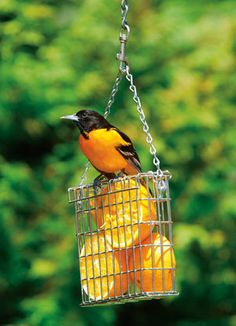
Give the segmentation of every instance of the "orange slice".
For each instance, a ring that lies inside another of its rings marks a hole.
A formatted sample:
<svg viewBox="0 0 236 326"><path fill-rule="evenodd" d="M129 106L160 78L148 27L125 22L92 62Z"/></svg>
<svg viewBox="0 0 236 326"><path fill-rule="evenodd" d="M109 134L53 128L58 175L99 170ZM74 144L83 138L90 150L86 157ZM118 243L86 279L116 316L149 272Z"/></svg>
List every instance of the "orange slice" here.
<svg viewBox="0 0 236 326"><path fill-rule="evenodd" d="M130 251L129 266L129 270L134 271L130 275L131 280L136 282L136 284L141 291L146 292L155 292L170 291L173 287L173 282L175 275L175 271L176 263L173 249L170 244L169 240L163 236L162 237L157 233L153 233L151 238L150 236L144 241L140 247L135 248L133 252Z"/></svg>
<svg viewBox="0 0 236 326"><path fill-rule="evenodd" d="M86 236L85 243L80 253L80 268L82 287L85 292L90 298L95 300L106 299L110 297L120 296L128 291L128 278L125 252L117 251L112 250L111 246L106 241L104 231Z"/></svg>
<svg viewBox="0 0 236 326"><path fill-rule="evenodd" d="M107 239L113 248L128 248L141 242L150 235L155 224L150 222L156 220L156 216L155 205L151 199L150 201L150 194L144 186L140 184L135 180L131 179L117 179L116 181L104 189L100 195L96 198L95 203L97 209L94 213L94 218L99 228L104 229L106 234Z"/></svg>

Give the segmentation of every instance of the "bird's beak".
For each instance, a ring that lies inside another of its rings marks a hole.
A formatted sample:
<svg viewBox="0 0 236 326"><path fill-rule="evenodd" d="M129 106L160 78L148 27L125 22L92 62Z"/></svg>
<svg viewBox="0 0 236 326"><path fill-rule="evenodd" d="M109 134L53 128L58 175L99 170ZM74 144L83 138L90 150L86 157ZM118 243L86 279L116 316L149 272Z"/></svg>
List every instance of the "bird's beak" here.
<svg viewBox="0 0 236 326"><path fill-rule="evenodd" d="M77 115L75 114L71 115L68 115L60 117L62 119L71 120L72 121L79 122L79 119Z"/></svg>

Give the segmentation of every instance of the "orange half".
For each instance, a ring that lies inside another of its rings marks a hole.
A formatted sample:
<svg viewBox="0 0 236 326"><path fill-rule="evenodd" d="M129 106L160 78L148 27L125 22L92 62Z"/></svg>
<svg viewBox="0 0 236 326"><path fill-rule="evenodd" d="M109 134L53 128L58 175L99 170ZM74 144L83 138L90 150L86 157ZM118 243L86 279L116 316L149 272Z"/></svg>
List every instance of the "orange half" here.
<svg viewBox="0 0 236 326"><path fill-rule="evenodd" d="M176 263L173 249L171 245L169 240L165 237L157 233L154 233L150 236L143 242L141 246L136 248L131 252L130 248L129 270L133 271L130 275L131 280L135 282L137 287L143 292L158 292L169 291L173 288L175 276L175 271Z"/></svg>
<svg viewBox="0 0 236 326"><path fill-rule="evenodd" d="M128 291L128 278L125 252L117 251L112 250L111 246L106 241L104 231L86 236L85 242L80 254L80 268L82 287L85 292L91 299L95 300L106 299L110 297L120 296Z"/></svg>

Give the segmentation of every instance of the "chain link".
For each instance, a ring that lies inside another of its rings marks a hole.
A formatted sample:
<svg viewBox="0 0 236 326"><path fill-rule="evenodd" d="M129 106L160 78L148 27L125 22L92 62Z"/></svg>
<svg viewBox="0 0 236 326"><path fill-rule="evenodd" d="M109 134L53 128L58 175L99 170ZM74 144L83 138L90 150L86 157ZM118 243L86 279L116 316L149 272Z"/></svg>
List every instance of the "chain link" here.
<svg viewBox="0 0 236 326"><path fill-rule="evenodd" d="M107 117L110 113L111 106L113 105L115 98L115 96L118 90L118 88L123 76L122 75L119 70L113 86L112 89L110 96L108 100L107 106L106 106L104 114L104 118L108 118Z"/></svg>
<svg viewBox="0 0 236 326"><path fill-rule="evenodd" d="M144 111L143 111L140 99L138 95L136 87L134 84L133 76L130 72L130 69L128 63L126 66L125 72L126 78L129 82L130 84L129 88L130 90L133 94L133 99L136 104L136 108L139 114L143 127L143 131L145 132L146 136L146 142L149 144L150 148L150 152L153 157L153 164L156 166L158 175L161 176L164 174L160 168L160 161L157 156L156 154L157 152L155 147L153 143L153 139L149 131L149 127L145 117Z"/></svg>
<svg viewBox="0 0 236 326"><path fill-rule="evenodd" d="M127 37L128 38L130 32L130 28L127 21L128 7L128 0L122 0L121 7L121 13L122 19L121 26L121 30L120 37L121 35L121 34L125 34Z"/></svg>

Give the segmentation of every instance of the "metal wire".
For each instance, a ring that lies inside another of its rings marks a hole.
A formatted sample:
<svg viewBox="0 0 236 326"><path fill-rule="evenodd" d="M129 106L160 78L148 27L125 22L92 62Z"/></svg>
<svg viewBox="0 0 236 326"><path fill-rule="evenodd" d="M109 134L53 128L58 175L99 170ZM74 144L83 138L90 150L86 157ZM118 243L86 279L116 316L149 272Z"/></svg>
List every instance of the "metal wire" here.
<svg viewBox="0 0 236 326"><path fill-rule="evenodd" d="M96 305L114 303L120 303L177 295L175 284L175 262L172 237L172 224L168 183L169 175L164 173L161 177L157 172L150 172L132 176L126 176L122 178L102 181L100 193L94 192L93 184L69 188L69 201L75 205L77 226L78 249L80 266L82 301L82 305ZM165 190L159 188L160 181L165 182Z"/></svg>
<svg viewBox="0 0 236 326"><path fill-rule="evenodd" d="M122 75L119 71L118 73L113 86L112 89L106 108L105 107L104 117L107 118L107 117L110 113L111 108L114 102L116 93L118 92L118 88L120 83L122 79Z"/></svg>

